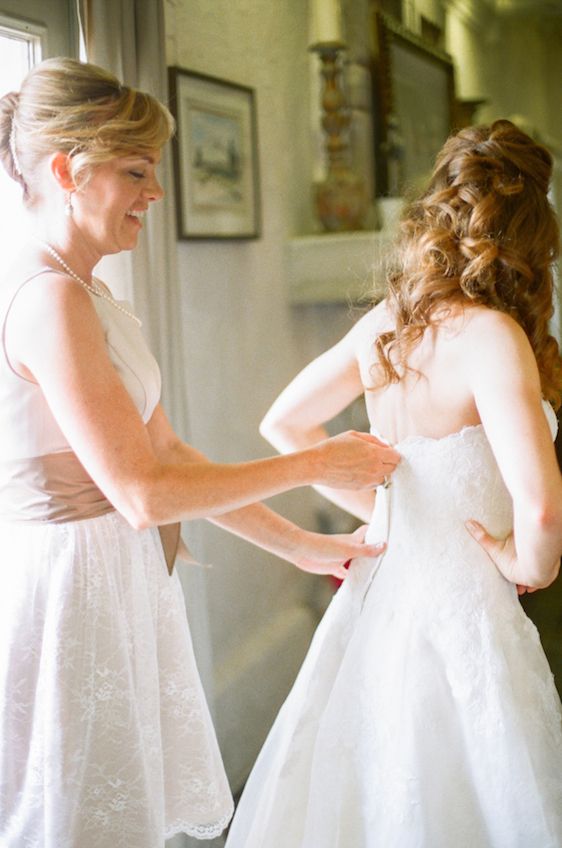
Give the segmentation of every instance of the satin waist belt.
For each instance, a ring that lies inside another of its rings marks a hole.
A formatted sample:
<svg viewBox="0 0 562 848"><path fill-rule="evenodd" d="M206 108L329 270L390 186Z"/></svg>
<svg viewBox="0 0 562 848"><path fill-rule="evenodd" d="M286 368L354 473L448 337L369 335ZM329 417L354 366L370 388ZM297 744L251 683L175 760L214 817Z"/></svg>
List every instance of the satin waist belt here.
<svg viewBox="0 0 562 848"><path fill-rule="evenodd" d="M0 519L14 521L52 522L56 523L73 521L100 516L115 509L92 480L73 452L68 451L49 454L37 457L0 462Z"/></svg>
<svg viewBox="0 0 562 848"><path fill-rule="evenodd" d="M115 510L114 508L94 482L72 451L65 451L20 460L0 461L0 521L19 521L59 523L95 518ZM180 523L161 526L159 530L168 570L172 571L180 539Z"/></svg>

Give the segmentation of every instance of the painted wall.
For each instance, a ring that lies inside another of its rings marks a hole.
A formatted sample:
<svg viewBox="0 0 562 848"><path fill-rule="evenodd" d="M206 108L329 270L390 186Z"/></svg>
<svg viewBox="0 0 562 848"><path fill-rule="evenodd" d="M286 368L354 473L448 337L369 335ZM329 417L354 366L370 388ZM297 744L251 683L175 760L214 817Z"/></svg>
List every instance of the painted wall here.
<svg viewBox="0 0 562 848"><path fill-rule="evenodd" d="M167 0L165 7L168 63L256 88L263 234L259 240L242 242L178 242L180 297L186 349L185 388L188 399L190 435L194 445L216 460L239 461L272 453L257 432L259 421L277 394L304 362L346 330L352 319L338 308L306 315L288 305L284 274L284 251L287 236L311 230L310 187L312 173L309 112L309 56L307 52L307 9L302 0L272 3L268 0L212 0ZM202 521L189 534L205 562L213 562L213 570L194 576L198 582L204 581L208 607L208 632L213 652L214 680L206 680L209 691L214 690L214 710L221 747L234 790L239 788L300 665L319 615L315 609L324 607L330 591L328 580L309 577ZM320 498L301 490L275 499L276 508L314 530Z"/></svg>

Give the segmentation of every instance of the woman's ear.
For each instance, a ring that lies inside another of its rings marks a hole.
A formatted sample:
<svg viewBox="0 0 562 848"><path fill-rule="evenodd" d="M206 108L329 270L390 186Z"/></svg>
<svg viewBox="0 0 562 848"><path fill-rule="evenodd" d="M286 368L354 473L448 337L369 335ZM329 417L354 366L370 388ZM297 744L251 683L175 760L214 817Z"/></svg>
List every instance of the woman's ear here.
<svg viewBox="0 0 562 848"><path fill-rule="evenodd" d="M70 157L65 153L59 151L51 156L50 163L50 170L60 187L65 191L74 191L76 187L71 175L70 164Z"/></svg>

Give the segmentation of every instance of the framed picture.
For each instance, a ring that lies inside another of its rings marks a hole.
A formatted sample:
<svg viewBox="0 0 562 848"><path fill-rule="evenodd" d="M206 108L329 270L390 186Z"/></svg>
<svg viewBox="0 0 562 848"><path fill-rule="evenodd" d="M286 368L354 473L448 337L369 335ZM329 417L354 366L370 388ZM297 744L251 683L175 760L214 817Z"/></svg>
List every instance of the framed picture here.
<svg viewBox="0 0 562 848"><path fill-rule="evenodd" d="M450 56L438 47L429 45L419 37L406 30L401 24L385 14L377 13L374 17L376 51L374 66L374 136L376 171L376 194L384 196L398 196L417 190L424 184L431 173L436 155L453 128L455 104L453 63Z"/></svg>
<svg viewBox="0 0 562 848"><path fill-rule="evenodd" d="M177 123L174 145L174 156L178 239L251 239L260 236L260 211L255 98L253 89L172 66L169 70L170 107Z"/></svg>

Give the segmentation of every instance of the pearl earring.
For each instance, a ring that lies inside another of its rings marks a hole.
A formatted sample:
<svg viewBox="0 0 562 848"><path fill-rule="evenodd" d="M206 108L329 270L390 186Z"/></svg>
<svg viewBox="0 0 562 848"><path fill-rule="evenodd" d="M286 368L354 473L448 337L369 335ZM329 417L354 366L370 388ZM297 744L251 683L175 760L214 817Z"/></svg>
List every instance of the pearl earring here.
<svg viewBox="0 0 562 848"><path fill-rule="evenodd" d="M66 195L65 204L65 213L68 217L72 217L73 213L72 196L72 192L68 192Z"/></svg>

